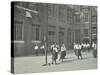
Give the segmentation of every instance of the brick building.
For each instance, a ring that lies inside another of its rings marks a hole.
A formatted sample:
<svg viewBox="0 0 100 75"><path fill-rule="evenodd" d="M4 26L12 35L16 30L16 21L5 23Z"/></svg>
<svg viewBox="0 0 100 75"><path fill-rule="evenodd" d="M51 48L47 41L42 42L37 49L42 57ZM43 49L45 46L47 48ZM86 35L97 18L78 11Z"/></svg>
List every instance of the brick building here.
<svg viewBox="0 0 100 75"><path fill-rule="evenodd" d="M82 16L81 19L82 27L81 25L82 31L83 36L82 34L83 37L82 40L86 42L89 42L90 43L94 41L96 42L97 40L97 7L95 6L80 6L81 16Z"/></svg>
<svg viewBox="0 0 100 75"><path fill-rule="evenodd" d="M39 46L44 40L45 37L47 42L48 40L48 46L51 41L58 43L56 44L61 44L61 42L64 42L66 46L67 50L69 50L73 49L73 43L76 42L81 42L82 38L82 31L81 29L83 24L82 23L80 18L80 11L79 11L72 7L73 5L56 4L38 3L18 2L14 2L13 9L14 14L13 27L14 30L12 34L14 34L14 40L12 40L12 42L14 45L14 55L17 56L22 56L33 55L34 53L34 49L33 47L36 42ZM80 8L80 6L79 6L75 6L73 7ZM78 12L79 14L77 14Z"/></svg>

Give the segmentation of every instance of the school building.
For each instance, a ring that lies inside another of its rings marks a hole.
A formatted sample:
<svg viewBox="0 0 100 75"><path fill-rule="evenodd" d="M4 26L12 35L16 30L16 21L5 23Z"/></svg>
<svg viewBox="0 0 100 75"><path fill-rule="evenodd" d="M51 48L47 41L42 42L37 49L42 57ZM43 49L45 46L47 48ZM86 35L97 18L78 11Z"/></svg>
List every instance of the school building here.
<svg viewBox="0 0 100 75"><path fill-rule="evenodd" d="M81 17L80 13L83 13L82 9L80 12L81 7L76 5L73 8L73 5L57 4L40 3L18 2L14 2L12 5L12 12L14 13L12 19L13 17L12 31L13 39L11 43L14 45L14 56L24 56L33 55L34 53L34 44L36 44L41 45L45 40L49 43L48 44L52 41L52 42L56 42L57 44L61 44L61 42L64 42L67 49L68 50L74 49L73 48L73 43L76 42L81 42L83 39L83 35L85 38L85 35L89 36L89 40L90 39L89 32L88 34L89 30L93 31L92 30L90 27L91 26L90 23L86 25L91 29L85 30L85 26L82 26L86 23L81 20L84 17ZM94 33L96 33L95 30Z"/></svg>

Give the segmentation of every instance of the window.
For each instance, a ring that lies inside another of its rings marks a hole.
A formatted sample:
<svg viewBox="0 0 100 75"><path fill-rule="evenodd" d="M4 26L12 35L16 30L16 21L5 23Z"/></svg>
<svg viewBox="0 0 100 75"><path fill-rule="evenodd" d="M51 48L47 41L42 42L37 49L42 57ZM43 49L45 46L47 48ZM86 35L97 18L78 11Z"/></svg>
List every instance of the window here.
<svg viewBox="0 0 100 75"><path fill-rule="evenodd" d="M51 31L50 31L47 33L51 36L55 35L55 32Z"/></svg>
<svg viewBox="0 0 100 75"><path fill-rule="evenodd" d="M60 37L61 36L64 36L64 32L59 32Z"/></svg>
<svg viewBox="0 0 100 75"><path fill-rule="evenodd" d="M67 41L70 45L71 43L71 39L72 41L71 36L71 32L69 30L67 33Z"/></svg>
<svg viewBox="0 0 100 75"><path fill-rule="evenodd" d="M83 16L84 20L83 18L84 22L88 22L88 13L84 13L84 18Z"/></svg>
<svg viewBox="0 0 100 75"><path fill-rule="evenodd" d="M64 5L59 5L59 21L61 22L65 22L65 9Z"/></svg>
<svg viewBox="0 0 100 75"><path fill-rule="evenodd" d="M67 14L66 12L67 16L66 15L67 19L67 22L71 24L73 24L75 18L75 23L76 21L76 15L74 14L75 12L76 11L68 7L67 10Z"/></svg>
<svg viewBox="0 0 100 75"><path fill-rule="evenodd" d="M56 27L57 26L52 25L48 25L48 31L54 31L55 33Z"/></svg>
<svg viewBox="0 0 100 75"><path fill-rule="evenodd" d="M36 28L36 40L39 40L39 28Z"/></svg>
<svg viewBox="0 0 100 75"><path fill-rule="evenodd" d="M95 28L96 29L92 29L92 33L95 34L93 33L97 33L97 29Z"/></svg>
<svg viewBox="0 0 100 75"><path fill-rule="evenodd" d="M55 32L53 31L48 31L48 40L50 41L54 41L55 37Z"/></svg>
<svg viewBox="0 0 100 75"><path fill-rule="evenodd" d="M65 33L65 28L61 27L59 27L59 32L63 33L64 31Z"/></svg>
<svg viewBox="0 0 100 75"><path fill-rule="evenodd" d="M59 43L64 42L64 32L59 32Z"/></svg>
<svg viewBox="0 0 100 75"><path fill-rule="evenodd" d="M76 23L79 23L80 21L80 15L76 15Z"/></svg>
<svg viewBox="0 0 100 75"><path fill-rule="evenodd" d="M88 29L84 29L84 34L87 38L88 34Z"/></svg>
<svg viewBox="0 0 100 75"><path fill-rule="evenodd" d="M48 4L48 16L51 17L53 16L53 5L52 4Z"/></svg>
<svg viewBox="0 0 100 75"><path fill-rule="evenodd" d="M59 43L64 42L64 38L65 40L64 35L65 29L63 27L59 27Z"/></svg>
<svg viewBox="0 0 100 75"><path fill-rule="evenodd" d="M69 28L67 31L67 45L68 49L71 49L72 47L72 29Z"/></svg>
<svg viewBox="0 0 100 75"><path fill-rule="evenodd" d="M14 24L14 40L19 40L17 41L22 40L23 40L23 26L22 22L18 21L15 21Z"/></svg>
<svg viewBox="0 0 100 75"><path fill-rule="evenodd" d="M97 23L97 16L92 16L92 17L91 20L92 18L92 23Z"/></svg>
<svg viewBox="0 0 100 75"><path fill-rule="evenodd" d="M40 35L39 37L40 33L40 26L38 25L32 24L32 40L39 40L39 39Z"/></svg>
<svg viewBox="0 0 100 75"><path fill-rule="evenodd" d="M75 30L75 36L74 34L75 39L74 39L76 43L79 43L80 41L80 36L81 38L80 34L80 30Z"/></svg>

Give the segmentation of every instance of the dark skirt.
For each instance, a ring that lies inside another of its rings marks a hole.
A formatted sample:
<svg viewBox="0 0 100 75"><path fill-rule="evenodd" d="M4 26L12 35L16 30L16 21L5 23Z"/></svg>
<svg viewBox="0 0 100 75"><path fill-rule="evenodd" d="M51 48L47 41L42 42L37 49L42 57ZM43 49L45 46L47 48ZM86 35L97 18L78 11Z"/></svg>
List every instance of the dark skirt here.
<svg viewBox="0 0 100 75"><path fill-rule="evenodd" d="M75 50L75 55L77 56L81 56L81 50Z"/></svg>
<svg viewBox="0 0 100 75"><path fill-rule="evenodd" d="M78 53L76 49L74 50L76 57L78 54Z"/></svg>
<svg viewBox="0 0 100 75"><path fill-rule="evenodd" d="M81 56L81 50L78 50L78 56Z"/></svg>
<svg viewBox="0 0 100 75"><path fill-rule="evenodd" d="M58 56L58 53L57 52L53 52L52 55L52 60L56 60Z"/></svg>
<svg viewBox="0 0 100 75"><path fill-rule="evenodd" d="M94 58L98 57L97 56L97 50L93 50L93 52L92 53Z"/></svg>
<svg viewBox="0 0 100 75"><path fill-rule="evenodd" d="M65 51L61 51L60 59L64 59L65 55L66 57L66 52Z"/></svg>

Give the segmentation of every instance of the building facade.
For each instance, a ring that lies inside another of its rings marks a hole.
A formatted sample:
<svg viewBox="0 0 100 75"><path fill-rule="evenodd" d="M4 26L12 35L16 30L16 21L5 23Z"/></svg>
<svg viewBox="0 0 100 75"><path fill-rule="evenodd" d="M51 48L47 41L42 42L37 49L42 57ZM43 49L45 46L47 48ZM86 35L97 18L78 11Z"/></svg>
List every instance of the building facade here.
<svg viewBox="0 0 100 75"><path fill-rule="evenodd" d="M87 42L91 44L94 40L95 43L97 40L97 7L95 6L80 6L81 15L81 19L82 27L81 25L82 31L83 36L82 34L83 37L82 40L83 41Z"/></svg>
<svg viewBox="0 0 100 75"><path fill-rule="evenodd" d="M86 32L82 31L82 27L84 31L85 28L81 26L83 26L84 22L81 22L80 11L79 11L72 7L73 5L56 4L38 3L19 2L14 2L14 22L13 26L14 32L14 40L12 40L12 43L14 43L14 55L17 56L26 56L35 54L34 49L34 45L37 44L38 44L39 47L45 40L48 42L48 47L50 44L50 42L55 42L60 45L63 41L68 51L69 50L73 49L73 44L74 42L78 43L82 41L83 37L84 36L82 32ZM80 8L80 6L76 6L76 8ZM81 12L83 12L82 10ZM77 14L78 13L80 14Z"/></svg>

